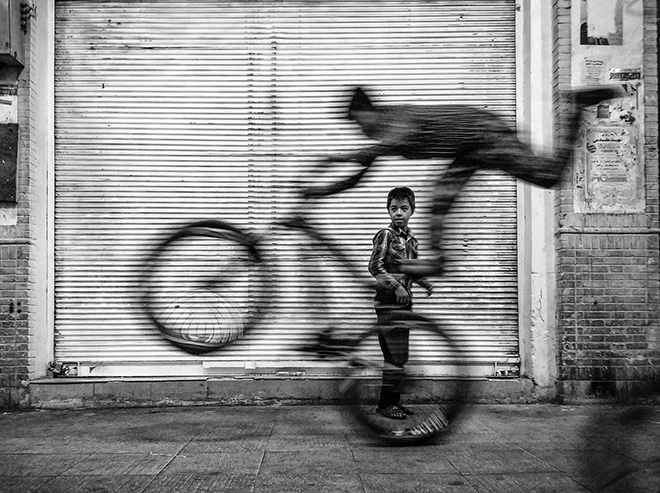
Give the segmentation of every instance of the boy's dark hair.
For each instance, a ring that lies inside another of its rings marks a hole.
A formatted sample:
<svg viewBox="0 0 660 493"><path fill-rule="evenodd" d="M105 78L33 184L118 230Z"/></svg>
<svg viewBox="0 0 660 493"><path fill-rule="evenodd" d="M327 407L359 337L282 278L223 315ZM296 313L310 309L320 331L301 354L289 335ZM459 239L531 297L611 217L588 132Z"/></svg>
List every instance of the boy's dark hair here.
<svg viewBox="0 0 660 493"><path fill-rule="evenodd" d="M374 107L366 93L362 89L358 87L355 91L349 107L348 118L351 120L355 120L355 112L360 111L366 111L373 110Z"/></svg>
<svg viewBox="0 0 660 493"><path fill-rule="evenodd" d="M396 187L391 190L388 195L387 200L387 209L389 210L390 205L392 200L396 199L402 201L407 199L414 214L415 209L415 197L414 193L410 188L406 187Z"/></svg>

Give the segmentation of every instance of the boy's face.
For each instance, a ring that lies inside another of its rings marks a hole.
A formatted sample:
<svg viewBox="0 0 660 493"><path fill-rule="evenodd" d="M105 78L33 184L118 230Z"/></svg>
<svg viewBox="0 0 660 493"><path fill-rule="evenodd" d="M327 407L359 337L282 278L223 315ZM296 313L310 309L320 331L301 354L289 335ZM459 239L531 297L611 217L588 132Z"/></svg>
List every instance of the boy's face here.
<svg viewBox="0 0 660 493"><path fill-rule="evenodd" d="M403 229L407 227L409 220L412 214L412 208L409 203L408 199L395 199L397 198L391 200L388 210L391 219L394 226L400 229Z"/></svg>

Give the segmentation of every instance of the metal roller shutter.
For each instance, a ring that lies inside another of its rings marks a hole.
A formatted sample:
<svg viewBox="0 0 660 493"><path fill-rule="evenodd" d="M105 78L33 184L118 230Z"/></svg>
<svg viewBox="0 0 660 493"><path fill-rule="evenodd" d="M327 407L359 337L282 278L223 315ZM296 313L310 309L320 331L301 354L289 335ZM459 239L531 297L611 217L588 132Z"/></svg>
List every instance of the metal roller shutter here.
<svg viewBox="0 0 660 493"><path fill-rule="evenodd" d="M190 356L164 341L146 319L138 302L140 264L156 242L175 227L200 219L220 218L271 236L267 224L292 206L294 182L315 164L318 154L348 152L369 142L345 116L350 87L367 86L378 102L427 104L464 103L495 110L515 127L515 5L512 0L246 1L56 1L55 160L55 346L57 360L118 367L120 374L196 373L199 367L243 367L246 361L282 365L302 359L297 349L330 317L358 330L374 321L371 294L346 288L339 268L330 311L322 309L320 280L306 273L300 262L301 237L285 234L267 243L278 256L277 281L282 295L267 325L233 347L201 356ZM436 281L437 295L428 300L419 291L415 309L445 323L464 349L463 357L479 372L518 355L516 219L516 182L498 173L478 173L456 205L449 220L448 245L457 259L447 276ZM384 200L390 187L406 184L418 193L418 209L410 222L424 250L428 250L427 225L430 187L446 163L389 158L379 160L356 189L322 200L312 215L321 229L335 238L369 277L366 269L374 233L389 223ZM431 362L439 358L429 346L424 358ZM332 267L332 258L321 258Z"/></svg>

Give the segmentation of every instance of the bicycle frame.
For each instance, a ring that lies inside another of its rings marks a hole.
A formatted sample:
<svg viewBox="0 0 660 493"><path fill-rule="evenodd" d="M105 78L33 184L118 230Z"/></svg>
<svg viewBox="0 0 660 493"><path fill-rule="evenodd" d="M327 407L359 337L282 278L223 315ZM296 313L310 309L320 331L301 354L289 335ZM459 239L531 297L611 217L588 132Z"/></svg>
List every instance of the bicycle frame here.
<svg viewBox="0 0 660 493"><path fill-rule="evenodd" d="M343 268L361 289L373 293L375 289L376 281L360 274L360 268L351 257L345 254L340 246L327 235L322 232L308 220L308 212L314 209L310 205L313 199L335 194L352 187L366 173L366 168L345 180L327 187L309 188L300 190L301 200L293 211L289 212L285 217L279 218L269 224L269 228L300 232L309 239L311 243L317 244L333 258L338 259ZM263 237L257 233L251 234L255 240L255 247L261 257L267 249L262 247ZM328 292L322 284L322 292ZM332 296L324 296L323 299L330 299ZM320 266L319 271L324 270Z"/></svg>

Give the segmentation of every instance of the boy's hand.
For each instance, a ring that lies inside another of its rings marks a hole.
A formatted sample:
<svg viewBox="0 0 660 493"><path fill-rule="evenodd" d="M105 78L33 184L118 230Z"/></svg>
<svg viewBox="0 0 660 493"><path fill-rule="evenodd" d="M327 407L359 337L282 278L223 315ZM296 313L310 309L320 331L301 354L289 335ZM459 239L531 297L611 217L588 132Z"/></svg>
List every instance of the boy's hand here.
<svg viewBox="0 0 660 493"><path fill-rule="evenodd" d="M434 293L434 287L435 286L431 285L427 287L426 290L427 297L431 297Z"/></svg>
<svg viewBox="0 0 660 493"><path fill-rule="evenodd" d="M395 292L396 300L397 304L407 305L410 301L410 297L407 290L402 286L400 285L396 288Z"/></svg>

